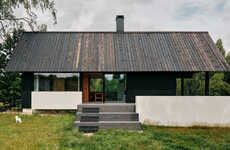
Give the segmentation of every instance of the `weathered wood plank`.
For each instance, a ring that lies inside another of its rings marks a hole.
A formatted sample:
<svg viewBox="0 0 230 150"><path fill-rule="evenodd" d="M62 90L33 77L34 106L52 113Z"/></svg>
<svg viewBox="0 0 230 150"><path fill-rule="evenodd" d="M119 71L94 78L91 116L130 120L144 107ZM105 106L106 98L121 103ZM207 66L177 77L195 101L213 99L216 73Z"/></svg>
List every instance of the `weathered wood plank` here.
<svg viewBox="0 0 230 150"><path fill-rule="evenodd" d="M25 32L17 46L7 66L7 71L32 72L124 72L167 71L190 71L194 72L199 71L229 71L230 67L226 62L207 32L125 32L121 33L111 32L49 32L41 33Z"/></svg>

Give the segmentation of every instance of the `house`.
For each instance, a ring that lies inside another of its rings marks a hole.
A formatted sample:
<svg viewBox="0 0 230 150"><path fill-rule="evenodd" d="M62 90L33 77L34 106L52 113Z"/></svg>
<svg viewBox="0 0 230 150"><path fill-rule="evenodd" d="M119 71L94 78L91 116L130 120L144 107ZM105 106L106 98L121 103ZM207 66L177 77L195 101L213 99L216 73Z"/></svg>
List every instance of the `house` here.
<svg viewBox="0 0 230 150"><path fill-rule="evenodd" d="M77 109L77 104L81 115L92 113L98 113L103 110L107 112L114 108L114 112L132 112L134 121L138 122L138 115L135 111L135 99L139 96L176 96L176 88L177 84L176 79L181 78L181 88L184 89L183 82L184 78L190 78L194 73L201 72L205 72L205 94L209 96L209 73L229 71L229 67L224 58L216 47L208 32L124 32L124 16L116 16L117 32L24 32L6 68L10 72L21 72L23 89L22 97L23 101L23 108L28 109ZM100 117L93 115L86 115L79 123L84 124L84 121L96 122L100 121ZM110 118L123 120L121 113ZM133 121L131 120L125 120L126 116L123 121ZM181 95L184 94L182 89Z"/></svg>

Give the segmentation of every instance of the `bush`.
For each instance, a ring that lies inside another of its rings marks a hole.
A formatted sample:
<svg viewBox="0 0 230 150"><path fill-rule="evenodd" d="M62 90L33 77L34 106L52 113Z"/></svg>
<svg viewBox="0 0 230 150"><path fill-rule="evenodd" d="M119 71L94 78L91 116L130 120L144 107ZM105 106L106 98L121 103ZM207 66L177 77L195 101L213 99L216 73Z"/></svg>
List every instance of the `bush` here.
<svg viewBox="0 0 230 150"><path fill-rule="evenodd" d="M6 110L5 106L3 102L0 102L0 112L2 112Z"/></svg>

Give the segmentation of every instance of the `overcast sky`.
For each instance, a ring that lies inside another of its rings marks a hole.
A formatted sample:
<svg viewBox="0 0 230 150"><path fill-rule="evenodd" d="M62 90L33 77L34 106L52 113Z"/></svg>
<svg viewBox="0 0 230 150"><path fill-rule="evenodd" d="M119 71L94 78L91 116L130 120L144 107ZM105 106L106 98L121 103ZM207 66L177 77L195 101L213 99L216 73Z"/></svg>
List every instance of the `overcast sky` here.
<svg viewBox="0 0 230 150"><path fill-rule="evenodd" d="M115 31L115 17L117 14L125 16L125 31L208 31L214 40L222 37L226 51L230 51L230 0L56 0L57 18L58 23L56 25L52 25L51 15L47 14L39 15L39 22L48 24L48 31Z"/></svg>

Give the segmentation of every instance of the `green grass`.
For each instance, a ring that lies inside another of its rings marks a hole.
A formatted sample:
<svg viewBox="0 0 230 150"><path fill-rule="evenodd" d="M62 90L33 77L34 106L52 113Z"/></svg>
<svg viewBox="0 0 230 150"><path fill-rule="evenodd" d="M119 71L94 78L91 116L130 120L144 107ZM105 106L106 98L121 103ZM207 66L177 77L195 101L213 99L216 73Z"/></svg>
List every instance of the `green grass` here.
<svg viewBox="0 0 230 150"><path fill-rule="evenodd" d="M62 136L64 127L68 125L72 122L74 116L70 115L48 115L44 116L36 115L30 116L32 115L20 115L22 118L23 123L19 124L15 124L15 115L7 115L3 114L5 115L0 115L0 149L13 149L18 150L23 149L21 150L42 149L58 149L59 147L59 143L60 139Z"/></svg>
<svg viewBox="0 0 230 150"><path fill-rule="evenodd" d="M49 149L53 150L58 149L81 149L86 150L90 149L101 150L105 149L106 150L124 150L165 149L219 149L221 150L230 149L230 128L204 128L200 127L186 128L180 128L147 126L143 126L143 133L139 132L122 130L102 130L89 137L85 136L72 126L76 116L70 114L60 115L47 115L43 116L39 115L25 116L27 115L21 116L23 120L23 124L15 124L14 115L10 115L0 114L0 149L3 150L13 149L18 150Z"/></svg>

